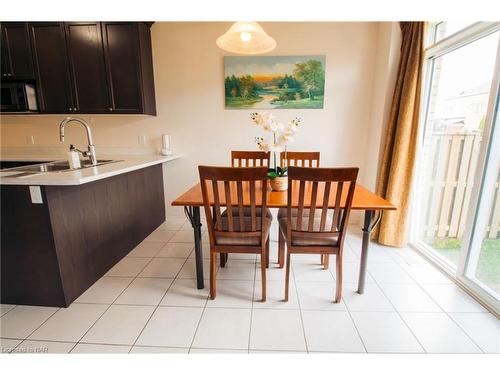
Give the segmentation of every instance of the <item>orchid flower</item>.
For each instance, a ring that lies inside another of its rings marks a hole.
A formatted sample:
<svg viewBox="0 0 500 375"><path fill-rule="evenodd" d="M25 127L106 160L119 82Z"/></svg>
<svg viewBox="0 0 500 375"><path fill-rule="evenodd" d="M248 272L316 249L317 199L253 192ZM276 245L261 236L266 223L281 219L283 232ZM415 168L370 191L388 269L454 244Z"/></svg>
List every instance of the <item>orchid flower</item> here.
<svg viewBox="0 0 500 375"><path fill-rule="evenodd" d="M274 152L274 169L270 169L270 176L279 177L286 175L286 168L282 169L277 166L276 161L276 153L287 149L287 144L294 141L301 120L297 117L286 124L276 121L273 114L266 112L262 113L254 112L250 114L250 115L253 122L257 125L262 127L264 131L272 133L272 138L265 139L262 137L255 137L255 142L260 151Z"/></svg>

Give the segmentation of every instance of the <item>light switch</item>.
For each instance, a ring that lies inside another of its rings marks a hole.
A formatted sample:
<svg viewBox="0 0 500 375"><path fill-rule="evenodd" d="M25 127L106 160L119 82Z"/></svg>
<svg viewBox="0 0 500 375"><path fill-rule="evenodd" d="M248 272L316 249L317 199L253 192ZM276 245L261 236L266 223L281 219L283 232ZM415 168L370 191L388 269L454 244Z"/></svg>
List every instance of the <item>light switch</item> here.
<svg viewBox="0 0 500 375"><path fill-rule="evenodd" d="M30 194L32 203L37 204L42 204L43 202L43 200L40 186L29 186Z"/></svg>

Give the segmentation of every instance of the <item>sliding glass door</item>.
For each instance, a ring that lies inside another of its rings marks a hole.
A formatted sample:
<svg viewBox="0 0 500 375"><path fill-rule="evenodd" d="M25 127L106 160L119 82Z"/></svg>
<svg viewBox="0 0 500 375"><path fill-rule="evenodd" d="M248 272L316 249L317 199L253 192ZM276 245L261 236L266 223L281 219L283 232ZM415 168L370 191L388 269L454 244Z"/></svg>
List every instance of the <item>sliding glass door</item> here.
<svg viewBox="0 0 500 375"><path fill-rule="evenodd" d="M473 223L467 239L468 248L463 257L459 266L459 277L463 278L466 283L470 282L479 287L486 294L495 297L498 301L500 294L500 194L499 190L500 174L500 125L499 98L497 94L492 121L492 126L489 144L485 146L484 155L484 168L481 181L474 195L477 204L474 211L470 213Z"/></svg>
<svg viewBox="0 0 500 375"><path fill-rule="evenodd" d="M500 166L498 121L499 57L500 25L496 23L477 23L460 30L458 26L441 22L431 26L429 33L429 46L426 50L426 78L422 117L422 135L417 170L413 233L414 243L439 265L487 299L491 305L498 307L500 292L500 208L499 186Z"/></svg>

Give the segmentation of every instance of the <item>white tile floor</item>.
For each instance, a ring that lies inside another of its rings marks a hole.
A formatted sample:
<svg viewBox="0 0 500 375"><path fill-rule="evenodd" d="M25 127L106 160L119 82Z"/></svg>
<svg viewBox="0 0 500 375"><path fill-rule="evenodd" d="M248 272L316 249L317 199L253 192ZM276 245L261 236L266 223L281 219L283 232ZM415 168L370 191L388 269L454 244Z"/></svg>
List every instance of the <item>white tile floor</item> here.
<svg viewBox="0 0 500 375"><path fill-rule="evenodd" d="M268 272L268 297L266 303L261 303L261 277L258 259L255 255L231 254L226 268L218 270L217 299L209 301L207 289L196 289L192 231L184 217L172 217L83 294L67 309L44 307L1 305L0 345L3 353L192 353L333 352L414 353L500 353L500 324L498 320L419 255L410 249L387 248L373 243L370 251L365 295L356 294L361 237L357 227L351 227L346 243L344 261L344 291L342 303L331 303L335 294L335 260L331 260L330 270L324 271L319 264L319 256L294 255L292 265L289 302L282 302L284 290L284 271L276 267L277 243L271 242L271 266ZM208 239L205 231L203 235L206 278L208 276Z"/></svg>

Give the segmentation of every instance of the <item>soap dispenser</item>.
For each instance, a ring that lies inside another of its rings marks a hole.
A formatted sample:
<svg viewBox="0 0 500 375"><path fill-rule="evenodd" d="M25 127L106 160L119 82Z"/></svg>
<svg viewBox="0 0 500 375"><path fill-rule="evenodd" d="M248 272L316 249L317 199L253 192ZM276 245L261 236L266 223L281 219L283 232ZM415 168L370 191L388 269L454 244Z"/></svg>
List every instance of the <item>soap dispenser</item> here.
<svg viewBox="0 0 500 375"><path fill-rule="evenodd" d="M80 156L78 151L76 149L73 144L71 144L68 153L68 159L69 165L71 169L76 169L81 168Z"/></svg>

